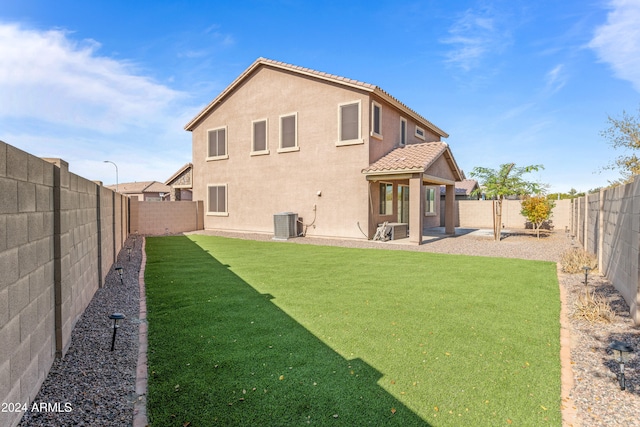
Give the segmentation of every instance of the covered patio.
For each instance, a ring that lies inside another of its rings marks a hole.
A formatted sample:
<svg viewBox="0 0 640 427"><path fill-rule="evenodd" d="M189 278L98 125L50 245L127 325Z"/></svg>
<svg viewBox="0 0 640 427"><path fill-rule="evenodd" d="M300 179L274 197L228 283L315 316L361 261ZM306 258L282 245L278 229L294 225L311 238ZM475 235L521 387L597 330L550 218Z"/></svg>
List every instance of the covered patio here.
<svg viewBox="0 0 640 427"><path fill-rule="evenodd" d="M465 179L457 165L448 145L444 142L436 141L398 147L362 170L368 182L369 190L369 209L368 238L373 238L380 224L387 223L392 228L392 239L408 238L411 244L422 244L425 229L440 225L440 185L446 187L444 216L445 232L452 235L455 233L455 182Z"/></svg>

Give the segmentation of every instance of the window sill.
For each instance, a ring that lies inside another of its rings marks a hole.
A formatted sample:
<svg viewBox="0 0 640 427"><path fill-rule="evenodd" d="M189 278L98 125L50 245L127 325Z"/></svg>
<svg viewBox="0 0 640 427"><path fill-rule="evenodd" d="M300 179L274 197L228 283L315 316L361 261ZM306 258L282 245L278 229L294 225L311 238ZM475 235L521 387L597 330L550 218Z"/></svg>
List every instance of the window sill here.
<svg viewBox="0 0 640 427"><path fill-rule="evenodd" d="M270 151L268 150L264 150L260 151L254 151L250 152L251 157L252 156L256 156L269 155L270 153Z"/></svg>
<svg viewBox="0 0 640 427"><path fill-rule="evenodd" d="M277 149L277 152L280 153L295 152L300 150L300 149L297 145L296 147L280 148Z"/></svg>
<svg viewBox="0 0 640 427"><path fill-rule="evenodd" d="M435 213L425 213L424 216L427 217L433 217L438 215Z"/></svg>
<svg viewBox="0 0 640 427"><path fill-rule="evenodd" d="M229 213L227 212L207 212L206 215L209 216L227 217L229 216Z"/></svg>
<svg viewBox="0 0 640 427"><path fill-rule="evenodd" d="M365 141L362 139L356 139L352 140L340 141L336 142L336 146L342 146L359 145L364 144Z"/></svg>
<svg viewBox="0 0 640 427"><path fill-rule="evenodd" d="M229 158L229 156L228 155L225 155L221 156L206 157L206 159L205 159L207 162L210 161L224 160Z"/></svg>
<svg viewBox="0 0 640 427"><path fill-rule="evenodd" d="M375 139L383 141L381 140L383 140L383 136L380 134L373 132L371 132L371 137Z"/></svg>

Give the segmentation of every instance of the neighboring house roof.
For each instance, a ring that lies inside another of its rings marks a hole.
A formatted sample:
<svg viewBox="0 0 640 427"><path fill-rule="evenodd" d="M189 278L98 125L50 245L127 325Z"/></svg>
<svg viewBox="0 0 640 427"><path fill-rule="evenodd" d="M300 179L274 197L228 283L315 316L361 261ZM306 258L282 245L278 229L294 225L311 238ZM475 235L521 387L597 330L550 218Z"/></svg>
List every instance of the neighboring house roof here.
<svg viewBox="0 0 640 427"><path fill-rule="evenodd" d="M166 193L171 191L170 187L166 185L156 181L146 181L142 182L122 183L118 183L118 191L122 194L135 194L155 192L159 193L164 192ZM105 186L110 189L114 189L117 187L115 185Z"/></svg>
<svg viewBox="0 0 640 427"><path fill-rule="evenodd" d="M189 122L185 126L185 130L192 131L197 125L216 105L220 103L237 87L256 70L260 67L265 66L280 69L298 74L312 77L333 83L373 93L410 116L419 123L423 124L429 129L442 137L447 138L448 134L388 93L377 86L367 83L327 73L264 58L259 58L241 74L208 105Z"/></svg>
<svg viewBox="0 0 640 427"><path fill-rule="evenodd" d="M164 184L170 186L174 186L177 188L192 188L192 178L191 176L193 165L192 163L187 163L174 173L170 178L166 180Z"/></svg>
<svg viewBox="0 0 640 427"><path fill-rule="evenodd" d="M455 161L447 143L439 141L414 144L410 144L396 148L366 168L361 171L366 175L373 175L380 174L389 175L401 173L421 173L426 171L439 157L444 155L451 167L456 181L462 180L463 176Z"/></svg>
<svg viewBox="0 0 640 427"><path fill-rule="evenodd" d="M465 180L455 183L455 195L461 195L470 196L473 191L477 188L479 188L478 183L476 180L469 179L465 179ZM443 195L446 193L446 188L442 185L439 192Z"/></svg>

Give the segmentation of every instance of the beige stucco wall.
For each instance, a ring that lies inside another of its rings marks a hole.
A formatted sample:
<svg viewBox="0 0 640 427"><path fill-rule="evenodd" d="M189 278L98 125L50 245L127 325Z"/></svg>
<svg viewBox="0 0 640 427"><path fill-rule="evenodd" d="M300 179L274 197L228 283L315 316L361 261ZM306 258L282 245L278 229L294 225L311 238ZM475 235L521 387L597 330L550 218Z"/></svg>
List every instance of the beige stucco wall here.
<svg viewBox="0 0 640 427"><path fill-rule="evenodd" d="M440 140L439 136L424 126L425 136L425 140L421 139L415 136L416 123L409 115L402 115L399 111L377 96L373 95L371 101L376 102L382 106L382 138L373 135L370 139L370 147L369 162L372 163L379 159L400 145L400 117L407 119L407 144L413 144ZM367 121L371 114L372 104L370 101Z"/></svg>
<svg viewBox="0 0 640 427"><path fill-rule="evenodd" d="M261 67L193 130L194 200L203 200L205 204L205 229L244 230L273 233L273 215L282 212L296 212L308 225L307 234L311 236L335 236L364 238L357 226L358 221L365 229L368 219L367 181L360 171L368 165L370 104L368 94L291 73ZM336 146L338 139L338 104L360 100L362 145ZM279 137L279 116L297 112L297 130L299 151L278 153ZM206 161L207 145L207 130L227 125L228 160ZM207 215L207 184L227 184L228 216ZM268 119L268 155L251 156L252 120Z"/></svg>

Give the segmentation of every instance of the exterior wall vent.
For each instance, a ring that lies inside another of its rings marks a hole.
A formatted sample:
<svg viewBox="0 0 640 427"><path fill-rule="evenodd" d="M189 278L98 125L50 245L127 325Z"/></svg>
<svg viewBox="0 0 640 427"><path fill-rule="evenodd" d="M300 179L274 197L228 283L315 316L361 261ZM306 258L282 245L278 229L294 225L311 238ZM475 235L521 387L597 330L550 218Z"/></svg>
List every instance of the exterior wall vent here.
<svg viewBox="0 0 640 427"><path fill-rule="evenodd" d="M291 212L284 212L280 213L274 214L274 240L286 240L297 236L297 226L298 214Z"/></svg>

